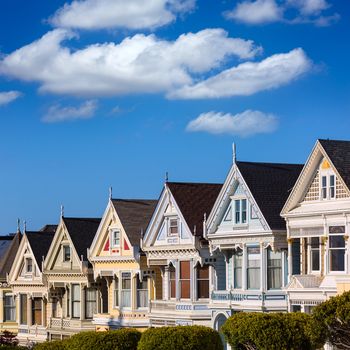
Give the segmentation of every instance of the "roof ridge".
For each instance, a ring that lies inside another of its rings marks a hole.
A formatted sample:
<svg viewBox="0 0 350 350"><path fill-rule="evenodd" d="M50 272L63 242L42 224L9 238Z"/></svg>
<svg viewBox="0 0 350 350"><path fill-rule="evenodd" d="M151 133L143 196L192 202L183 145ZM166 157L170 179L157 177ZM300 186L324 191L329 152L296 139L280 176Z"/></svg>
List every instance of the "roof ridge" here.
<svg viewBox="0 0 350 350"><path fill-rule="evenodd" d="M167 181L166 184L171 184L188 185L218 185L222 186L222 183L206 182L183 182L179 181L181 182L173 181Z"/></svg>
<svg viewBox="0 0 350 350"><path fill-rule="evenodd" d="M324 141L339 142L343 142L350 143L350 140L346 140L332 139L325 139L319 138L318 141Z"/></svg>
<svg viewBox="0 0 350 350"><path fill-rule="evenodd" d="M236 163L254 164L255 165L281 165L286 166L284 165L299 166L304 166L304 164L302 163L284 163L278 162L280 163L272 162L262 162L244 161L238 161L237 159Z"/></svg>
<svg viewBox="0 0 350 350"><path fill-rule="evenodd" d="M131 198L111 198L112 201L117 201L134 202L151 201L157 201L157 199L147 199Z"/></svg>

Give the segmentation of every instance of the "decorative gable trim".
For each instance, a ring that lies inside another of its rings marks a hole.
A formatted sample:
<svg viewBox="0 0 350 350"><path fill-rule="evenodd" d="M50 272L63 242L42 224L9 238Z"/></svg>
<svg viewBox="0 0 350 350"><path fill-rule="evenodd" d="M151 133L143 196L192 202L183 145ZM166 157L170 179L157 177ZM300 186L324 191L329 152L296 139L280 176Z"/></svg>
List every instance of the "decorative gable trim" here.
<svg viewBox="0 0 350 350"><path fill-rule="evenodd" d="M233 189L235 185L235 181L238 181L246 195L247 200L258 210L254 211L262 226L265 231L270 231L270 228L260 209L255 200L249 188L239 170L235 162L232 166L223 186L216 201L210 214L207 221L207 232L209 235L214 234L217 227L219 218L224 216L223 211L227 209L225 205L230 199L231 194Z"/></svg>
<svg viewBox="0 0 350 350"><path fill-rule="evenodd" d="M281 216L286 216L290 210L294 209L299 203L302 199L306 198L307 192L310 187L314 178L312 178L313 171L320 165L320 161L324 158L329 164L329 165L333 170L336 177L336 181L338 181L338 187L342 189L342 198L350 197L350 191L326 152L319 141L317 140L302 170L287 200L281 212ZM345 196L344 191L346 194Z"/></svg>

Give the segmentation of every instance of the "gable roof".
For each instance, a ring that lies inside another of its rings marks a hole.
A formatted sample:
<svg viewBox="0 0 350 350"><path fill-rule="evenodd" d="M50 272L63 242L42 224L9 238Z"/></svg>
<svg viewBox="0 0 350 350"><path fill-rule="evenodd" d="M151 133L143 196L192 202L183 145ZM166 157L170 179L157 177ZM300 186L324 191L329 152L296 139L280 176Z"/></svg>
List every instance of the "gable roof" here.
<svg viewBox="0 0 350 350"><path fill-rule="evenodd" d="M345 183L349 190L350 188L350 141L335 140L323 139L318 140L330 159L333 164Z"/></svg>
<svg viewBox="0 0 350 350"><path fill-rule="evenodd" d="M196 228L195 236L203 236L203 224L204 214L209 215L216 200L222 187L222 184L206 183L193 183L171 182L167 182L166 185L170 190L192 234L195 226Z"/></svg>
<svg viewBox="0 0 350 350"><path fill-rule="evenodd" d="M26 231L25 234L29 242L30 246L32 250L38 266L41 272L41 264L42 260L47 254L54 236L54 231L49 232L43 231Z"/></svg>
<svg viewBox="0 0 350 350"><path fill-rule="evenodd" d="M87 249L90 248L92 242L96 233L101 220L101 218L71 218L63 217L62 219L68 231L71 238L72 242L79 257L83 256L84 260L87 260Z"/></svg>
<svg viewBox="0 0 350 350"><path fill-rule="evenodd" d="M303 167L302 164L261 163L255 162L247 162L237 161L236 164L247 185L265 218L271 229L285 229L285 220L279 215Z"/></svg>
<svg viewBox="0 0 350 350"><path fill-rule="evenodd" d="M119 217L129 239L131 244L134 246L139 246L140 242L141 235L141 231L145 232L155 209L157 204L157 200L129 199L111 199L112 203Z"/></svg>
<svg viewBox="0 0 350 350"><path fill-rule="evenodd" d="M0 280L6 280L6 276L10 271L18 249L22 236L20 232L15 233L17 234L11 234L7 236L0 236Z"/></svg>

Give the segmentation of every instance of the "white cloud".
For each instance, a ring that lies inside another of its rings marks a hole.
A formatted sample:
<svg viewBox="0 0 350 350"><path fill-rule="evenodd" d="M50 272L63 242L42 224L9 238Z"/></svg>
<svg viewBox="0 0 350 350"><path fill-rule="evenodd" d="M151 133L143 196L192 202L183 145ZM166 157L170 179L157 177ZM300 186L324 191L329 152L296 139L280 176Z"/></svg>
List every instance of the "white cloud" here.
<svg viewBox="0 0 350 350"><path fill-rule="evenodd" d="M188 124L186 130L192 132L207 132L213 134L227 134L245 137L260 133L269 133L275 131L278 125L278 118L272 114L267 114L260 111L247 110L242 113L233 115L229 113L216 112L212 111L207 113L202 113Z"/></svg>
<svg viewBox="0 0 350 350"><path fill-rule="evenodd" d="M42 119L43 122L50 123L79 120L80 119L89 119L93 117L97 109L98 105L96 100L88 100L81 104L80 106L76 107L69 106L63 107L61 105L57 104L50 107L45 115Z"/></svg>
<svg viewBox="0 0 350 350"><path fill-rule="evenodd" d="M73 38L74 33L63 29L56 29L46 34L40 39L9 54L0 63L0 74L6 75L26 81L35 81L40 83L40 91L61 94L67 94L85 96L106 96L136 93L150 93L167 92L186 84L192 84L195 74L210 72L213 68L218 68L231 57L235 56L242 59L252 58L262 50L251 41L234 38L229 38L227 32L222 29L207 29L194 33L183 34L174 41L159 40L155 35L147 35L139 34L126 38L118 44L112 43L97 44L73 51L63 45L62 41Z"/></svg>
<svg viewBox="0 0 350 350"><path fill-rule="evenodd" d="M238 3L234 9L226 12L224 14L226 18L252 25L257 24L263 24L275 22L282 22L290 24L309 23L319 26L327 26L337 21L341 17L336 13L327 15L323 15L324 11L328 10L332 6L325 0L285 0L281 1L271 0L245 0Z"/></svg>
<svg viewBox="0 0 350 350"><path fill-rule="evenodd" d="M311 69L312 64L302 49L298 48L284 54L276 54L267 58L260 62L246 62L241 64L236 67L230 68L214 76L195 84L182 87L168 94L170 98L190 99L215 98L250 95L262 91L276 88L285 85L298 78Z"/></svg>
<svg viewBox="0 0 350 350"><path fill-rule="evenodd" d="M0 92L0 106L8 104L12 102L18 98L23 94L18 91L9 91L5 92Z"/></svg>
<svg viewBox="0 0 350 350"><path fill-rule="evenodd" d="M226 18L231 19L249 24L259 24L280 21L283 17L283 10L277 4L274 0L257 0L255 1L245 1L238 3L236 7L231 11L225 13Z"/></svg>
<svg viewBox="0 0 350 350"><path fill-rule="evenodd" d="M56 12L50 21L54 26L59 27L93 30L95 29L114 28L143 29L160 27L175 21L177 13L183 13L193 10L195 6L195 0L80 0L76 0L68 4L66 4Z"/></svg>

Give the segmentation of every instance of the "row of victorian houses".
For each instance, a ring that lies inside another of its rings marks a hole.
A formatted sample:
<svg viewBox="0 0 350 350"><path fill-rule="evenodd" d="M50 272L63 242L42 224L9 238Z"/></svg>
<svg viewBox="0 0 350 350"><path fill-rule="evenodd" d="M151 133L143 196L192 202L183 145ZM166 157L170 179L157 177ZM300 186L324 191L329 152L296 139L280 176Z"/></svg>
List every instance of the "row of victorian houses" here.
<svg viewBox="0 0 350 350"><path fill-rule="evenodd" d="M58 225L47 225L37 232L26 231L0 238L0 332L6 329L17 333L21 343L68 338L75 333L86 330L101 331L123 327L140 328L199 324L219 329L229 316L240 311L273 312L299 311L310 312L314 306L334 295L350 288L349 234L350 230L350 141L318 140L305 164L260 163L236 161L235 157L224 184L165 182L158 200L132 199L109 199L102 218L74 218L61 215Z"/></svg>

